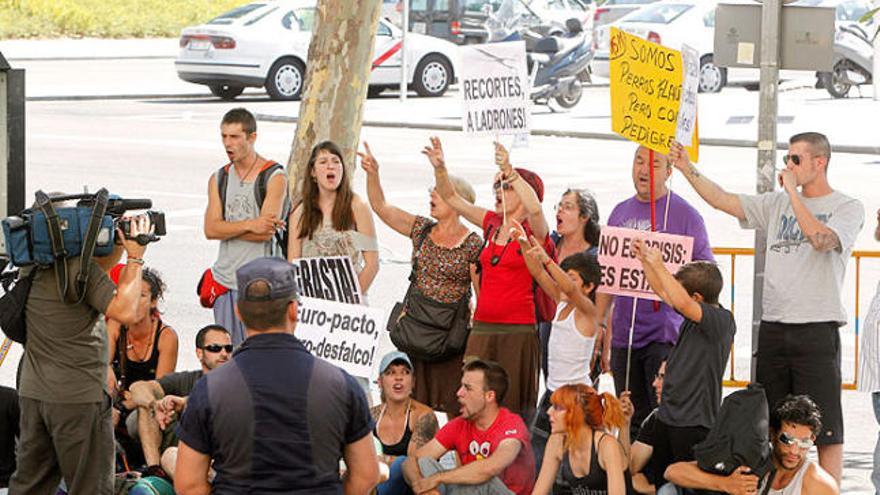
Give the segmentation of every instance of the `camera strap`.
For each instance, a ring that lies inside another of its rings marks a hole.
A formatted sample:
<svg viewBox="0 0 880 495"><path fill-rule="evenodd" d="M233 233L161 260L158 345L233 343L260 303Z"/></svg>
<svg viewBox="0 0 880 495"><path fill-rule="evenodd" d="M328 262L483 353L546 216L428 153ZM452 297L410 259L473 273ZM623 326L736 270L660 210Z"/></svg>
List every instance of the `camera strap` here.
<svg viewBox="0 0 880 495"><path fill-rule="evenodd" d="M60 298L68 304L79 304L85 296L89 265L94 252L98 231L108 203L109 193L103 188L96 193L92 213L82 247L80 268L75 280L74 298L68 298L69 279L67 255L60 226L59 218L50 198L41 189L35 193L37 206L43 213L47 220L47 228L52 246L57 286Z"/></svg>

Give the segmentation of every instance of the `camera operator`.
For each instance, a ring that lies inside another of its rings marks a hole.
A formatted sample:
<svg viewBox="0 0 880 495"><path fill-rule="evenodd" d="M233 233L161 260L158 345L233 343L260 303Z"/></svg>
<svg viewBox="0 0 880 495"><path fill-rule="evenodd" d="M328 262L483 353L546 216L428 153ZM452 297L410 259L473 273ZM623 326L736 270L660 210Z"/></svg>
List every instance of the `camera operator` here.
<svg viewBox="0 0 880 495"><path fill-rule="evenodd" d="M21 432L18 465L10 484L9 494L54 494L63 475L70 494L111 494L113 487L114 452L111 403L106 386L107 366L107 339L105 325L95 325L101 314L126 324L134 323L141 291L143 256L147 248L136 240L140 235L142 242L151 233L151 224L146 215L132 217L129 238L117 229L117 238L128 257L117 288L105 273L122 256L118 245L112 255L89 260L88 277L84 297L79 304L66 304L59 295L54 267L40 268L35 276L25 309L28 334L19 389L21 414ZM74 278L84 260L77 257L69 259L69 277Z"/></svg>

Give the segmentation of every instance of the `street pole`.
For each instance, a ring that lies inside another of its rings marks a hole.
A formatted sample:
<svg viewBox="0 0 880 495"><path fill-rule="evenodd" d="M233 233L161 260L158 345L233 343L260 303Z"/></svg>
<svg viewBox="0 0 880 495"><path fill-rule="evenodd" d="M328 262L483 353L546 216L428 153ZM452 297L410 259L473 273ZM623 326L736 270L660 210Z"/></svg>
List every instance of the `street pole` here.
<svg viewBox="0 0 880 495"><path fill-rule="evenodd" d="M756 192L760 194L773 191L775 187L775 165L776 157L780 39L782 0L763 0L761 23L760 84L760 99L758 125L758 156L756 186ZM755 247L754 266L752 339L751 380L756 381L756 355L760 322L762 315L762 304L766 246L767 242L765 231L757 230L755 234Z"/></svg>
<svg viewBox="0 0 880 495"><path fill-rule="evenodd" d="M407 59L406 38L409 27L409 20L410 0L399 0L403 2L402 21L401 54L401 70L400 93L400 102L405 103L407 96Z"/></svg>

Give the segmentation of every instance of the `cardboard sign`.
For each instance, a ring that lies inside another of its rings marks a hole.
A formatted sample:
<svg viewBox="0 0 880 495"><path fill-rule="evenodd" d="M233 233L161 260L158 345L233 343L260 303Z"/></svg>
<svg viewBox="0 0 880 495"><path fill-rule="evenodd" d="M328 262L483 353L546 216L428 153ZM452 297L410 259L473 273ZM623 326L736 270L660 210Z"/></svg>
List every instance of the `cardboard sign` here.
<svg viewBox="0 0 880 495"><path fill-rule="evenodd" d="M699 54L697 50L687 45L682 45L682 49L681 53L684 66L682 86L682 94L677 122L676 136L676 140L681 143L688 143L692 142L694 130L695 130L697 114L697 97L699 86L699 77L700 67Z"/></svg>
<svg viewBox="0 0 880 495"><path fill-rule="evenodd" d="M359 285L358 278L350 258L345 256L301 258L291 260L297 272L296 280L302 295L306 297L351 304L362 304L363 299Z"/></svg>
<svg viewBox="0 0 880 495"><path fill-rule="evenodd" d="M464 46L460 48L461 61L460 70L460 89L462 97L462 121L463 131L472 136L491 136L528 134L530 129L530 118L531 100L524 41L509 42Z"/></svg>
<svg viewBox="0 0 880 495"><path fill-rule="evenodd" d="M668 153L671 142L675 139L682 92L683 74L682 56L680 52L645 40L616 28L611 28L610 48L609 52L612 130L619 135L663 154ZM691 160L696 162L698 158L698 141L695 117L693 137L687 149Z"/></svg>
<svg viewBox="0 0 880 495"><path fill-rule="evenodd" d="M610 294L656 300L661 300L652 290L645 276L641 263L636 257L632 247L635 239L643 239L646 243L659 249L667 269L674 274L682 266L692 260L693 242L692 237L615 227L602 227L598 255L602 273L601 281L598 291Z"/></svg>
<svg viewBox="0 0 880 495"><path fill-rule="evenodd" d="M385 314L383 310L360 305L335 302L307 297L303 297L298 309L298 322L294 334L312 354L344 369L352 375L370 379L376 358L380 333L384 328Z"/></svg>

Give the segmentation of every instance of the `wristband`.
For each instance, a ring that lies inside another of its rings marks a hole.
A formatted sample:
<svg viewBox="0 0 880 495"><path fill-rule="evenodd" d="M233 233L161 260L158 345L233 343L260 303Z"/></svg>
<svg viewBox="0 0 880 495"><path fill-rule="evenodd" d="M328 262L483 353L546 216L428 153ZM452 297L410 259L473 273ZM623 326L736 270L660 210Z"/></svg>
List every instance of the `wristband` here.
<svg viewBox="0 0 880 495"><path fill-rule="evenodd" d="M143 266L145 263L145 262L142 258L132 257L128 257L127 260L127 262L132 262Z"/></svg>

